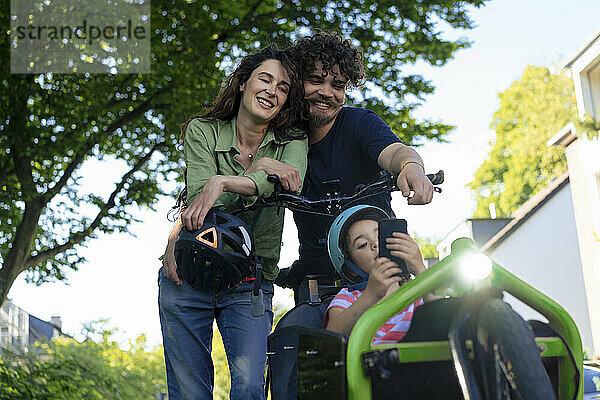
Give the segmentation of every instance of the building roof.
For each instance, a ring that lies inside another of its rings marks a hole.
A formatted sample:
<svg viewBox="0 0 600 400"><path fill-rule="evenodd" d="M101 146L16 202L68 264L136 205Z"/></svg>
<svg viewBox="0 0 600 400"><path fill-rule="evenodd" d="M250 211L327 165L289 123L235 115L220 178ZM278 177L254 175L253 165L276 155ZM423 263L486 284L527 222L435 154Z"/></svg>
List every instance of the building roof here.
<svg viewBox="0 0 600 400"><path fill-rule="evenodd" d="M43 320L32 315L29 315L29 343L32 344L40 340L47 341L51 339L54 335L54 330L59 328L48 322Z"/></svg>
<svg viewBox="0 0 600 400"><path fill-rule="evenodd" d="M576 135L576 129L573 123L571 122L566 125L556 134L547 141L547 146L560 146L567 147L576 140L579 138Z"/></svg>
<svg viewBox="0 0 600 400"><path fill-rule="evenodd" d="M487 251L495 247L511 234L559 191L563 187L569 182L569 176L568 171L557 178L551 181L548 185L522 205L512 214L513 220L510 222L488 241L481 249L483 251Z"/></svg>
<svg viewBox="0 0 600 400"><path fill-rule="evenodd" d="M574 63L597 41L600 37L600 29L595 34L576 51L567 61L563 64L561 69L571 68Z"/></svg>

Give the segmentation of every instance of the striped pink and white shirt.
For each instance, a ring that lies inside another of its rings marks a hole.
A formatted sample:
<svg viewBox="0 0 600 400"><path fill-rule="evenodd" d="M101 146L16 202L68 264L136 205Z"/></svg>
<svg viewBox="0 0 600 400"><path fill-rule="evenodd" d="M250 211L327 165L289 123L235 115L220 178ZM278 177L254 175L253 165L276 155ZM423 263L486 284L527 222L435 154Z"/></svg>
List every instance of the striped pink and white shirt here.
<svg viewBox="0 0 600 400"><path fill-rule="evenodd" d="M375 334L372 344L384 344L395 343L401 340L409 329L415 308L423 304L423 299L421 298L407 307L407 308L391 317ZM327 310L334 308L340 308L344 310L348 309L360 296L363 291L350 291L344 287L334 298L331 302ZM326 327L328 320L328 313L326 313L323 326Z"/></svg>

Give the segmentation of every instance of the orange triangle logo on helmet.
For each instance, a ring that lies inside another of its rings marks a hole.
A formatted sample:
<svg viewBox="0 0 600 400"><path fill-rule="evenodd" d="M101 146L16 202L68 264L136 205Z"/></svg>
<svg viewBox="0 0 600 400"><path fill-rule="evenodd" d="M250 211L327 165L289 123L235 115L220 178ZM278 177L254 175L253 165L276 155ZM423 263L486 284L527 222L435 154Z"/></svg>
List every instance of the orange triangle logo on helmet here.
<svg viewBox="0 0 600 400"><path fill-rule="evenodd" d="M211 227L197 235L196 238L199 242L203 243L211 247L216 248L218 247L217 240L217 236L216 229L215 227Z"/></svg>

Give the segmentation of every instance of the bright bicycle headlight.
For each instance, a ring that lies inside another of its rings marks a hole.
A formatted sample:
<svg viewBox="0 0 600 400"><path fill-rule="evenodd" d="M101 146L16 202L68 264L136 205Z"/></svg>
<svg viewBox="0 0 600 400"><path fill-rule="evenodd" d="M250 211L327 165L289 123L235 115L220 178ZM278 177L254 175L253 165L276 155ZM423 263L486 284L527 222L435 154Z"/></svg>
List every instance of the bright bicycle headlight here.
<svg viewBox="0 0 600 400"><path fill-rule="evenodd" d="M487 278L490 274L492 270L492 260L487 256L480 253L471 253L463 256L460 261L460 267L461 275L466 279L470 281L475 281Z"/></svg>

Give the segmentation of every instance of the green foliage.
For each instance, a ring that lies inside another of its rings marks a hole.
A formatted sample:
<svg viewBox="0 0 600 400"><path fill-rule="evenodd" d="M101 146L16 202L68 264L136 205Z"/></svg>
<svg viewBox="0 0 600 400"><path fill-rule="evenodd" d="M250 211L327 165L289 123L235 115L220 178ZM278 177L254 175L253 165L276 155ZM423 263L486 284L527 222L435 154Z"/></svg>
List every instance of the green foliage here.
<svg viewBox="0 0 600 400"><path fill-rule="evenodd" d="M481 218L490 217L489 204L494 202L498 217L506 217L546 185L566 170L566 161L563 147L548 147L546 142L568 123L577 120L576 104L572 80L563 73L553 74L545 67L527 66L520 80L516 81L505 91L499 94L500 108L495 112L491 126L495 131L496 137L488 157L476 172L473 180L469 185L475 196L477 204L473 217Z"/></svg>
<svg viewBox="0 0 600 400"><path fill-rule="evenodd" d="M406 143L427 139L442 140L452 127L437 122L416 120L411 114L425 95L433 92L433 86L421 75L409 75L403 72L403 66L421 60L436 66L444 65L457 51L470 45L465 39L445 40L441 32L447 26L459 29L474 28L467 11L484 4L485 0L451 0L394 2L279 0L239 0L233 8L231 1L152 0L152 72L148 74L63 74L23 75L9 74L9 2L3 2L0 11L5 33L0 37L0 150L0 303L4 300L13 281L23 271L28 271L28 279L36 284L64 278L64 269L76 268L83 261L77 249L99 232L126 231L137 208L153 207L160 194L172 194L173 187L168 188L161 183L179 180L182 162L177 146L180 125L189 116L200 112L215 96L226 74L239 57L272 42L286 47L296 36L318 29L339 32L353 40L365 54L369 81L358 97L364 98L363 105L379 113ZM89 159L118 160L123 167L123 175L113 177L116 184L110 192L83 193L77 184L82 182L80 167Z"/></svg>
<svg viewBox="0 0 600 400"><path fill-rule="evenodd" d="M273 311L274 315L273 320L273 329L275 328L280 320L290 309L291 308L289 308L283 304L278 302L273 304Z"/></svg>
<svg viewBox="0 0 600 400"><path fill-rule="evenodd" d="M229 393L231 385L228 363L221 336L217 328L213 330L212 352L212 356L214 368L214 379L213 398L217 400L225 400L229 399Z"/></svg>
<svg viewBox="0 0 600 400"><path fill-rule="evenodd" d="M100 340L95 341L90 338L81 343L66 337L55 339L49 344L37 344L26 351L4 350L3 359L0 363L0 399L26 399L47 400L62 399L77 400L152 399L158 391L166 392L166 379L162 346L149 351L145 350L146 343L144 334L131 343L128 350L121 350L112 337L114 331L102 330Z"/></svg>
<svg viewBox="0 0 600 400"><path fill-rule="evenodd" d="M418 245L422 254L423 258L439 258L439 253L435 245L440 241L434 238L420 237L415 233L413 236L413 238Z"/></svg>
<svg viewBox="0 0 600 400"><path fill-rule="evenodd" d="M583 121L576 119L574 122L576 132L578 136L583 136L591 140L597 137L600 131L600 121L596 120L589 113L585 113ZM600 115L600 107L598 107L598 115Z"/></svg>

